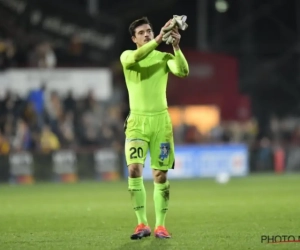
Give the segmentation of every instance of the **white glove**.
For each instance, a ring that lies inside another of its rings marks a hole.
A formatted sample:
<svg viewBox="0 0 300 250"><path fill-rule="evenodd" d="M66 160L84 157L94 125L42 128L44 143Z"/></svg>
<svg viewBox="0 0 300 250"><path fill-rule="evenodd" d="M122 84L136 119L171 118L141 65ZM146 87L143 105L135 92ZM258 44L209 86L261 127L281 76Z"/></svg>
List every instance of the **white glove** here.
<svg viewBox="0 0 300 250"><path fill-rule="evenodd" d="M173 18L169 26L165 27L163 30L164 34L162 40L167 44L171 44L175 41L174 40L171 35L172 29L176 26L181 30L185 31L188 27L188 25L186 22L187 16L183 15L182 16L174 15L173 14Z"/></svg>

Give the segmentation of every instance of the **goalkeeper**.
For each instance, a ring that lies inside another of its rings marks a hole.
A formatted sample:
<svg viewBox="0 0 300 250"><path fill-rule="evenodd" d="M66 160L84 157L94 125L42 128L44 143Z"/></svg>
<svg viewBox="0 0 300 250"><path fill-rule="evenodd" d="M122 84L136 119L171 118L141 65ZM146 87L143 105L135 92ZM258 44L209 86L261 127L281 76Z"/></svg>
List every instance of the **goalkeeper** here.
<svg viewBox="0 0 300 250"><path fill-rule="evenodd" d="M147 219L146 212L146 193L143 181L143 169L148 149L149 149L151 158L151 165L154 181L154 200L156 220L154 233L156 238L169 238L171 237L165 227L165 220L169 202L170 186L167 176L168 170L174 168L175 158L172 125L168 110L166 95L166 90L169 72L179 77L186 77L189 73L189 69L188 64L179 46L181 36L178 31L178 27L170 19L155 38L151 24L147 18L144 17L131 23L129 30L132 40L137 46L137 50L126 50L121 54L120 59L123 69L129 96L130 113L127 118L124 125L126 138L125 145L125 153L129 176L128 179L128 188L131 195L134 210L138 220L138 224L134 232L131 236L131 239L140 239L144 237L150 236L151 232ZM171 41L175 55L169 53L165 53L155 50L162 41ZM167 33L169 37L162 37Z"/></svg>

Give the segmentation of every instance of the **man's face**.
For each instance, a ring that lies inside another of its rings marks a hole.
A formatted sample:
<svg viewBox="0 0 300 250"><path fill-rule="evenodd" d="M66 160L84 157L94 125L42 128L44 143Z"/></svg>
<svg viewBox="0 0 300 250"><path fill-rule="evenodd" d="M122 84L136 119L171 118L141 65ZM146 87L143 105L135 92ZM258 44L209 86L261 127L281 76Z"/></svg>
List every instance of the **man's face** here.
<svg viewBox="0 0 300 250"><path fill-rule="evenodd" d="M133 42L136 43L137 47L140 47L145 44L152 40L154 37L154 35L150 25L148 24L144 24L139 26L135 29L135 36L132 37Z"/></svg>

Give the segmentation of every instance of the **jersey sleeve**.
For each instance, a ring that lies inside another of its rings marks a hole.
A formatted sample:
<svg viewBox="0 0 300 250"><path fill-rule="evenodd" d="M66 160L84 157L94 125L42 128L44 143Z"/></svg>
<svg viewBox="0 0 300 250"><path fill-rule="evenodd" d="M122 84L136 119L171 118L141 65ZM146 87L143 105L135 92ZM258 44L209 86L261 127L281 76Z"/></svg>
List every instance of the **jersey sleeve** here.
<svg viewBox="0 0 300 250"><path fill-rule="evenodd" d="M132 66L139 61L143 59L158 46L158 44L153 38L153 40L147 43L139 48L135 50L128 50L123 52L120 57L120 60L124 68L128 69Z"/></svg>
<svg viewBox="0 0 300 250"><path fill-rule="evenodd" d="M128 68L128 66L133 65L135 62L133 56L133 52L135 52L131 50L127 50L125 51L121 54L120 59L121 63L124 68Z"/></svg>
<svg viewBox="0 0 300 250"><path fill-rule="evenodd" d="M173 55L169 53L167 55L167 65L170 72L179 77L184 77L188 76L189 72L189 66L187 61L181 50L175 50Z"/></svg>

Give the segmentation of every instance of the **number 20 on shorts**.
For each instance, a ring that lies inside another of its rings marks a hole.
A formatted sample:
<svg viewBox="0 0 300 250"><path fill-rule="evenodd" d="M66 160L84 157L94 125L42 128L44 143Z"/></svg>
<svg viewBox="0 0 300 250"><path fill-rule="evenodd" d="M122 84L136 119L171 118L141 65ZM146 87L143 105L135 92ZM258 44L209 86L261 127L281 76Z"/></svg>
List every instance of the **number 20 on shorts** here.
<svg viewBox="0 0 300 250"><path fill-rule="evenodd" d="M141 147L132 147L129 149L130 153L130 159L132 159L143 158L144 152L143 153L143 148Z"/></svg>

